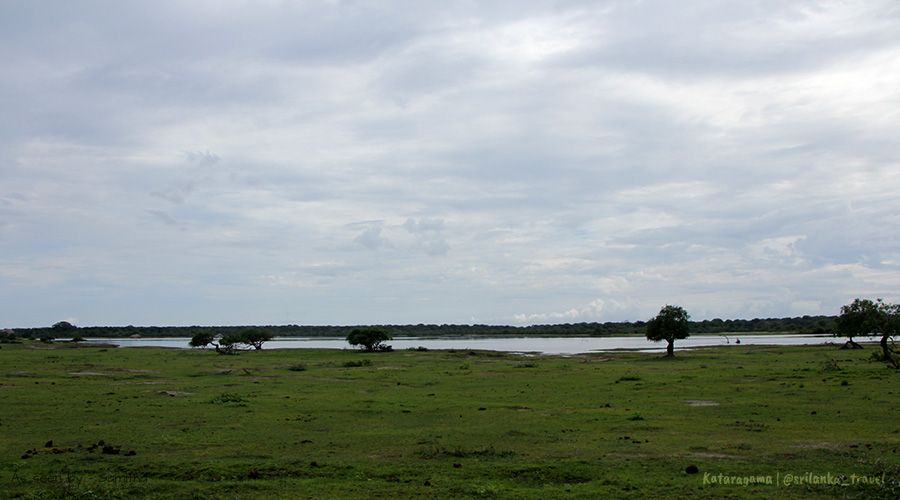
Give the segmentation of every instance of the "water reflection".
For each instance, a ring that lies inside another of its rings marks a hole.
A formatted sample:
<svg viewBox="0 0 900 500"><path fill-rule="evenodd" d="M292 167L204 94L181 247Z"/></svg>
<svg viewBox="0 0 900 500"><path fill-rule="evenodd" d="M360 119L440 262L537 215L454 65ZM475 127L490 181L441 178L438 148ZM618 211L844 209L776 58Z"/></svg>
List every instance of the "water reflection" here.
<svg viewBox="0 0 900 500"><path fill-rule="evenodd" d="M464 349L549 354L573 354L622 350L633 350L643 352L665 352L665 342L655 343L640 337L527 337L505 338L436 338L398 337L388 343L396 350L423 347L429 349ZM836 338L830 335L727 335L694 336L676 342L676 350L710 346L732 346L736 348L747 345L802 345L825 344L835 342ZM282 348L287 349L306 348L353 349L343 338L280 337L266 343L264 349ZM189 338L94 339L87 342L113 344L123 347L156 347L189 348ZM735 339L740 339L739 345Z"/></svg>

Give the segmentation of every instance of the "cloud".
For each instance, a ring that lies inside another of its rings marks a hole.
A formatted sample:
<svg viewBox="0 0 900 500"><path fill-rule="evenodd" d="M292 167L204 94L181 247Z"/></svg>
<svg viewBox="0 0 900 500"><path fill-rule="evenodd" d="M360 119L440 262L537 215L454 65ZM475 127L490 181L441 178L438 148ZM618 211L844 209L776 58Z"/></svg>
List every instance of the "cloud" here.
<svg viewBox="0 0 900 500"><path fill-rule="evenodd" d="M375 250L385 246L389 246L390 242L382 236L382 227L379 225L371 225L366 228L354 238L354 242L355 242L371 250Z"/></svg>
<svg viewBox="0 0 900 500"><path fill-rule="evenodd" d="M14 326L45 326L72 315L89 324L305 323L532 322L646 319L667 302L685 306L695 318L830 314L856 295L895 299L900 278L897 128L900 97L900 12L893 2L761 2L724 5L719 2L534 2L499 3L341 2L190 4L169 1L60 5L50 17L40 4L21 2L0 6L0 109L0 316Z"/></svg>

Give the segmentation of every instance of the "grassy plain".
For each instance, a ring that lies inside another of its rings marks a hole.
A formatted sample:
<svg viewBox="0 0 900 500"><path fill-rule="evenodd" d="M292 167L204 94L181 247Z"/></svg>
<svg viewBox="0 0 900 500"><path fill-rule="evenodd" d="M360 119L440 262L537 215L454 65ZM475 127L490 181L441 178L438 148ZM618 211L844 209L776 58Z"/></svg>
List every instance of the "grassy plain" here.
<svg viewBox="0 0 900 500"><path fill-rule="evenodd" d="M587 498L900 497L900 373L868 359L875 348L847 352L831 346L710 348L679 352L674 360L634 353L565 357L532 357L473 351L399 351L373 354L323 350L265 350L224 357L209 351L150 348L95 348L28 343L2 346L0 356L0 498L365 498L390 497ZM778 484L725 484L768 479Z"/></svg>

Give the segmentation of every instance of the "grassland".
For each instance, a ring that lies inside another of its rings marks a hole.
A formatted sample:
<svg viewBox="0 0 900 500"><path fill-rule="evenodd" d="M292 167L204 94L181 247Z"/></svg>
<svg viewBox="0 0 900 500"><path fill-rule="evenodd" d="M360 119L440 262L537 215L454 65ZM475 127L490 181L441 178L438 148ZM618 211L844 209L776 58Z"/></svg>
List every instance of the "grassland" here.
<svg viewBox="0 0 900 500"><path fill-rule="evenodd" d="M472 351L400 351L374 354L320 350L266 350L225 357L208 351L149 348L110 349L24 343L0 348L0 498L367 498L407 496L515 498L816 497L893 498L900 496L900 373L868 359L875 348L846 352L831 346L770 348L745 346L679 352L674 360L639 353L566 357L531 357ZM777 484L735 484L770 478Z"/></svg>

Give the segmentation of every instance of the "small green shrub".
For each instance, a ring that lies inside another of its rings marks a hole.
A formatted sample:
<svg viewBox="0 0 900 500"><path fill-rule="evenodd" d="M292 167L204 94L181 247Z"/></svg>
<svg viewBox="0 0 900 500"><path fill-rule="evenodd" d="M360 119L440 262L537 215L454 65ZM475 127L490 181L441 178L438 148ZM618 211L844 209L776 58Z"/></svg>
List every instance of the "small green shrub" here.
<svg viewBox="0 0 900 500"><path fill-rule="evenodd" d="M342 366L347 368L356 367L364 367L372 365L372 361L368 359L363 360L351 361L344 362Z"/></svg>
<svg viewBox="0 0 900 500"><path fill-rule="evenodd" d="M307 366L305 364L301 363L297 363L297 364L290 365L287 369L291 371L296 371L298 372L307 370Z"/></svg>
<svg viewBox="0 0 900 500"><path fill-rule="evenodd" d="M842 368L838 365L837 361L833 359L830 359L824 363L823 366L823 371L842 371Z"/></svg>
<svg viewBox="0 0 900 500"><path fill-rule="evenodd" d="M213 404L219 404L242 403L246 403L247 400L240 396L234 393L224 393L212 398L209 402Z"/></svg>

